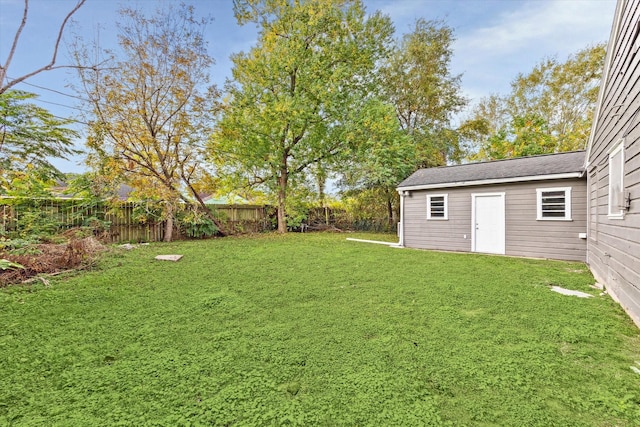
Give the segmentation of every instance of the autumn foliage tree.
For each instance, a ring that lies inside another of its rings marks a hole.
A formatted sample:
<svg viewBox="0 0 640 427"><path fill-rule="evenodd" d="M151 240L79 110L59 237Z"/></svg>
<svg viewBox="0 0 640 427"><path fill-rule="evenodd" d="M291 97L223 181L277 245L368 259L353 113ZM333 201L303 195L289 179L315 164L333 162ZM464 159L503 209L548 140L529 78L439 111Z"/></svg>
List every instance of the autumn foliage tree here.
<svg viewBox="0 0 640 427"><path fill-rule="evenodd" d="M118 26L120 50L104 53L109 65L100 70L80 69L84 95L90 100L92 112L88 145L91 150L91 162L102 174L123 180L150 198L160 199L164 202L166 223L165 240L171 240L175 211L179 202L197 203L208 213L199 193L198 184L210 174L203 162L202 149L211 130L218 94L214 87L206 87L209 81L208 70L214 61L207 53L203 32L209 20L196 18L193 7L182 4L177 8L158 9L153 17L146 17L139 11L127 8L121 10L122 21ZM78 49L76 54L80 62L90 54ZM212 215L210 219L220 226Z"/></svg>
<svg viewBox="0 0 640 427"><path fill-rule="evenodd" d="M220 172L233 177L237 186L256 185L275 196L279 232L286 232L287 197L291 188L303 184L313 167L321 163L325 166L347 150L352 142L346 132L349 112L363 109L373 89L372 74L379 60L385 56L393 28L388 18L376 13L367 16L361 2L356 0L238 0L233 3L239 23L254 22L260 26L260 35L256 45L247 52L233 55L233 78L227 86L228 101L225 105L216 132L210 142L211 157L215 160Z"/></svg>
<svg viewBox="0 0 640 427"><path fill-rule="evenodd" d="M562 62L555 58L546 59L537 64L530 73L518 75L511 85L511 93L504 96L495 95L481 100L461 127L466 137L475 147L475 153L471 159L497 159L584 149L589 136L605 55L605 48L602 43L579 51Z"/></svg>

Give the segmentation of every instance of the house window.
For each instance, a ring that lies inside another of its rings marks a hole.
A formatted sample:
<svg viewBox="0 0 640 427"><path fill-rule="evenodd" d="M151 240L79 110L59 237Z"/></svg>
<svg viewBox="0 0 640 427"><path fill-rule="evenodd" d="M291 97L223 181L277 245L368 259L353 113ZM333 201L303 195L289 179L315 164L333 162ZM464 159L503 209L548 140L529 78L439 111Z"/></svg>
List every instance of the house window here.
<svg viewBox="0 0 640 427"><path fill-rule="evenodd" d="M624 140L620 140L609 153L609 170L608 203L608 216L615 219L616 218L621 219L624 215L623 207L624 191Z"/></svg>
<svg viewBox="0 0 640 427"><path fill-rule="evenodd" d="M433 195L427 195L427 219L432 220L448 220L448 199L447 194L435 194Z"/></svg>
<svg viewBox="0 0 640 427"><path fill-rule="evenodd" d="M571 220L571 187L559 187L557 188L544 188L536 189L537 195L537 220Z"/></svg>

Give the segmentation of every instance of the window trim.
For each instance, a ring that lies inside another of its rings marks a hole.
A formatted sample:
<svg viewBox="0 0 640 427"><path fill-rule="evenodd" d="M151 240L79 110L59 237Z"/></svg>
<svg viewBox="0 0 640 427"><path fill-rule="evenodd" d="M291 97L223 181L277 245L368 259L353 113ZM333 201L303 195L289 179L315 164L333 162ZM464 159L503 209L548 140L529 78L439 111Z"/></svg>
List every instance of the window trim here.
<svg viewBox="0 0 640 427"><path fill-rule="evenodd" d="M537 221L572 221L572 187L549 187L545 188L536 188ZM565 195L565 202L564 217L544 217L542 209L542 196L544 192L553 192L564 191Z"/></svg>
<svg viewBox="0 0 640 427"><path fill-rule="evenodd" d="M617 211L612 211L612 177L612 166L615 157L619 152L620 156L620 185L621 199L624 199L624 168L625 164L624 147L625 149L624 139L620 139L608 152L608 182L607 191L608 205L607 216L611 219L624 219L625 209L619 205Z"/></svg>
<svg viewBox="0 0 640 427"><path fill-rule="evenodd" d="M438 221L448 220L448 193L439 193L437 194L427 194L427 220L440 220ZM436 197L443 197L444 207L444 217L432 216L431 203L432 198Z"/></svg>

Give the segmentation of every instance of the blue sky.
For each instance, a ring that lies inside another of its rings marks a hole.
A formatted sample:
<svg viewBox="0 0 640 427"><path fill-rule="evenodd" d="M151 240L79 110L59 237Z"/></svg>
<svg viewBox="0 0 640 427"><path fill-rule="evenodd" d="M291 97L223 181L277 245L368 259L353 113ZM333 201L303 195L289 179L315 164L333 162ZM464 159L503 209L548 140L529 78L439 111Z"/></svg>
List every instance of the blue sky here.
<svg viewBox="0 0 640 427"><path fill-rule="evenodd" d="M398 37L410 30L416 19L441 20L454 29L456 40L453 46L454 55L451 66L454 74L462 74L462 91L472 102L490 94L508 92L510 83L518 73L526 73L543 58L553 56L563 59L580 49L608 39L615 9L615 0L364 0L368 12L380 10L392 18ZM47 63L50 59L58 28L64 17L76 4L76 0L30 0L30 12L15 55L9 67L8 75L15 78ZM220 86L231 74L230 54L248 49L255 43L257 30L254 25L238 26L233 15L232 0L190 0L199 16L213 16L214 21L207 29L210 54L217 60L211 71L212 81ZM136 0L125 2L106 0L87 0L86 4L74 15L75 24L67 29L63 40L72 41L74 31L82 35L85 40L92 40L99 34L101 45L106 48L116 47L116 33L117 11L121 5L147 10L179 0ZM42 73L17 87L40 95L37 103L57 116L72 117L78 113L76 99L59 93L74 95L68 85L76 78L72 71L57 70ZM4 64L24 7L24 0L0 0L0 61ZM69 161L54 162L64 172L79 172L83 170L80 157ZM66 49L62 47L57 64L68 63Z"/></svg>

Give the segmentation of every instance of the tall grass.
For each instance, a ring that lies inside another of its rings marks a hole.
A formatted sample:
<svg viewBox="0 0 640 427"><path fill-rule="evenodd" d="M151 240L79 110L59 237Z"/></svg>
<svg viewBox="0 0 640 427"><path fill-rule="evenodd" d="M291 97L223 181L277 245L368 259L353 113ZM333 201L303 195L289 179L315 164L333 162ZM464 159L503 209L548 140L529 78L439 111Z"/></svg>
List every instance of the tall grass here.
<svg viewBox="0 0 640 427"><path fill-rule="evenodd" d="M419 251L346 241L344 234L294 234L153 245L107 255L98 270L53 282L51 287L14 287L0 291L0 425L82 426L101 425L373 425L640 426L640 377L630 366L640 367L640 333L612 299L589 287L593 279L583 264L489 256ZM550 292L550 284L594 294L594 298L581 299ZM155 254L184 254L178 263L154 261ZM393 236L360 235L356 237L393 240Z"/></svg>

